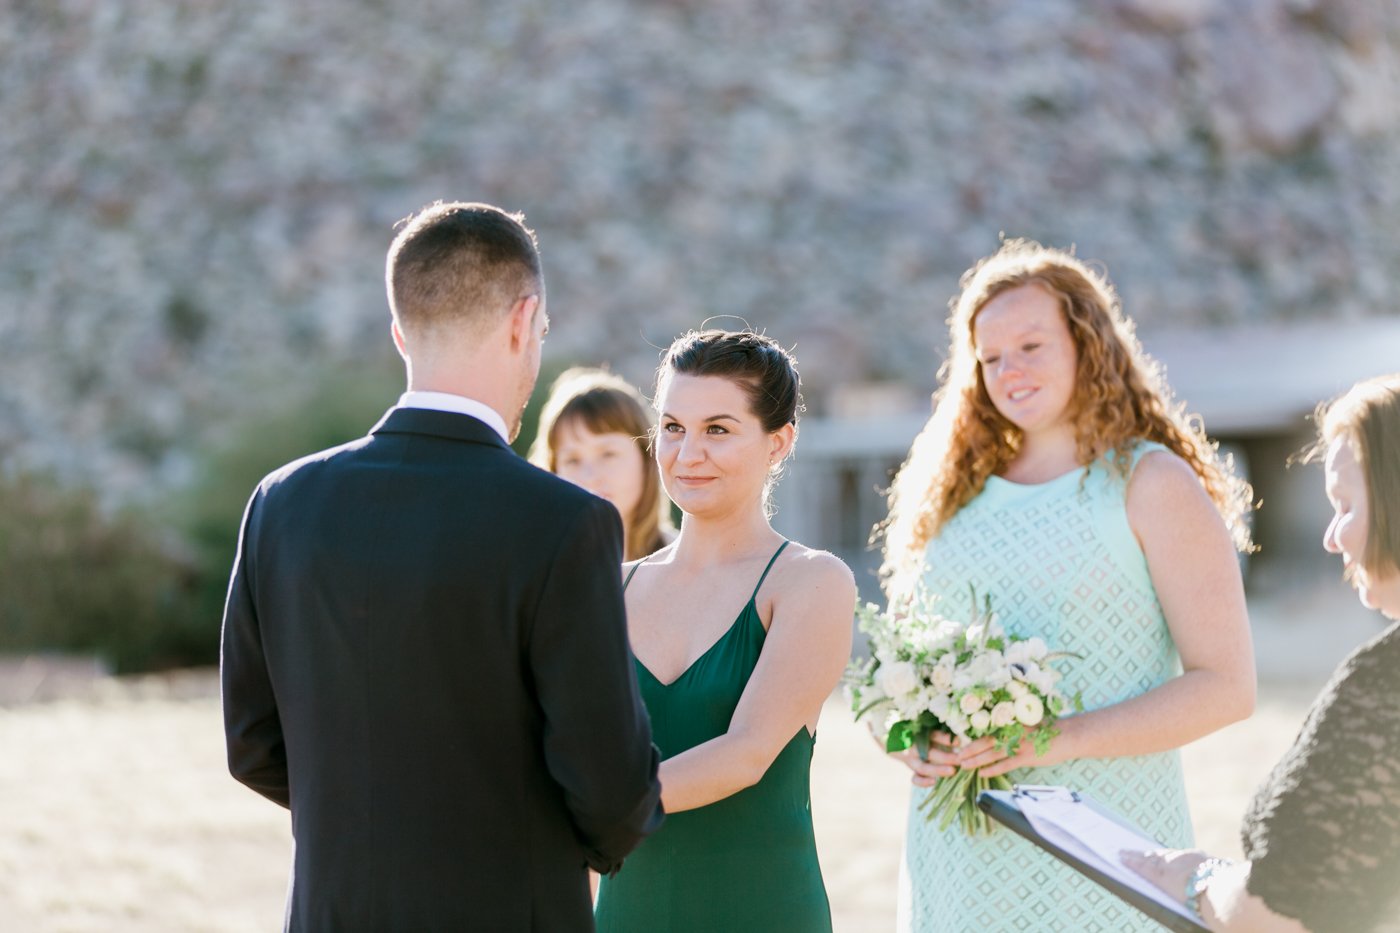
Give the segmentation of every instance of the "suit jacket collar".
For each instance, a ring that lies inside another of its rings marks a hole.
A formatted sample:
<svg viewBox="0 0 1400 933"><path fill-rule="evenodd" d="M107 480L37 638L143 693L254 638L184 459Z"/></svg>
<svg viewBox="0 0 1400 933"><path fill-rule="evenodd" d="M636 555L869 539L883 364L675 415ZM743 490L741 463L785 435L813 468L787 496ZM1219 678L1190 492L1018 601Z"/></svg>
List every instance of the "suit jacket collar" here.
<svg viewBox="0 0 1400 933"><path fill-rule="evenodd" d="M418 408L396 408L390 409L371 430L370 434L420 434L498 447L507 450L512 450L492 427L479 419L465 414Z"/></svg>

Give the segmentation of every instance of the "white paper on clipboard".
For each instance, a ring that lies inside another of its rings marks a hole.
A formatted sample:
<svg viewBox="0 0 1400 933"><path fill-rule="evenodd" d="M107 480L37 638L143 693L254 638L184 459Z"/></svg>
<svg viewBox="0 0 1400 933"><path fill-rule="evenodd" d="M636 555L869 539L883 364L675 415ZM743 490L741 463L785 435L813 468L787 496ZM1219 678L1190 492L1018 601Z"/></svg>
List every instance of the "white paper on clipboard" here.
<svg viewBox="0 0 1400 933"><path fill-rule="evenodd" d="M1018 785L1010 795L1033 828L1044 838L1080 860L1186 918L1199 922L1182 904L1121 863L1119 854L1125 850L1149 851L1164 848L1161 843L1122 822L1120 817L1103 808L1082 794L1057 786Z"/></svg>

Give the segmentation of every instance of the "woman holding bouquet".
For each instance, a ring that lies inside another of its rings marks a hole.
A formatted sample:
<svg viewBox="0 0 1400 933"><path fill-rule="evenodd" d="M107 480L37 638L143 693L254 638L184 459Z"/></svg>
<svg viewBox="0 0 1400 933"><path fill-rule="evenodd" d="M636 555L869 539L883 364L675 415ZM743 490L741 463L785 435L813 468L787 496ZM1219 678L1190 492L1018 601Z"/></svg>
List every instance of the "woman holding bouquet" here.
<svg viewBox="0 0 1400 933"><path fill-rule="evenodd" d="M1256 794L1241 830L1247 860L1231 863L1194 850L1127 854L1124 861L1197 912L1208 929L1220 931L1400 931L1400 705L1395 698L1400 662L1400 580L1400 373L1359 383L1318 418L1327 495L1335 513L1322 538L1326 550L1342 555L1345 571L1363 603L1392 620L1390 626L1343 662L1312 706L1297 740Z"/></svg>
<svg viewBox="0 0 1400 933"><path fill-rule="evenodd" d="M663 759L660 772L667 822L631 855L619 873L602 881L595 913L598 931L830 931L831 920L812 830L808 778L818 715L849 658L855 589L851 572L836 557L783 539L769 524L768 491L795 441L800 399L797 370L789 353L760 334L707 331L680 336L669 348L658 371L656 453L664 488L684 514L678 538L655 554L624 568L629 632L640 688Z"/></svg>
<svg viewBox="0 0 1400 933"><path fill-rule="evenodd" d="M901 755L921 788L968 768L1026 783L1065 784L1099 798L1155 837L1183 847L1192 836L1177 747L1251 714L1255 687L1252 650L1236 548L1248 549L1249 487L1231 475L1204 434L1176 407L1157 367L1144 355L1108 281L1071 254L1015 239L965 273L950 319L951 346L934 412L893 484L882 568L888 593L895 598L922 582L947 617L971 618L970 589L990 598L1007 632L1077 654L1061 686L1066 695L1080 694L1086 712L1059 720L1060 733L1042 755L1026 740L1010 758L987 739L956 745L944 735L923 760L911 751ZM927 821L911 800L899 911L901 928L917 930L1148 930L1157 926L1084 878L1004 831L977 837Z"/></svg>

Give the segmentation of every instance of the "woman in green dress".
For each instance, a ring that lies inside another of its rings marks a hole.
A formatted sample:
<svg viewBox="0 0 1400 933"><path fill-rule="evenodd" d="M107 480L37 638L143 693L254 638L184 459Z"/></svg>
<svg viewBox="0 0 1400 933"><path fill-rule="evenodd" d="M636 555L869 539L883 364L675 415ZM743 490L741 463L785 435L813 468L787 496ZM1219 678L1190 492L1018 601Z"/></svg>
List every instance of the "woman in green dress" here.
<svg viewBox="0 0 1400 933"><path fill-rule="evenodd" d="M629 631L639 683L660 752L666 823L630 856L619 873L602 881L595 915L600 933L620 931L830 931L830 913L813 837L808 781L818 715L849 659L855 588L850 570L835 556L784 540L769 524L768 491L796 439L800 397L797 371L791 356L768 337L748 332L707 331L683 335L669 348L658 371L656 451L663 485L684 516L677 540L648 558L624 567Z"/></svg>

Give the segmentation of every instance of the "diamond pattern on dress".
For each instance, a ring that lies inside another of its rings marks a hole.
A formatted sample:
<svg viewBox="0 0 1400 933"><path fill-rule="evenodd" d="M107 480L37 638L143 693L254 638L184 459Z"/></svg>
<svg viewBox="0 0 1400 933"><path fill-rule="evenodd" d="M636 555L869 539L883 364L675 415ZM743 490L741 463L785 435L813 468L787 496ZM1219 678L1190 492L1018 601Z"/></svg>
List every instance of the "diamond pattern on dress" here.
<svg viewBox="0 0 1400 933"><path fill-rule="evenodd" d="M1076 652L1083 660L1060 662L1066 695L1081 691L1086 710L1103 707L1143 693L1180 673L1180 663L1140 552L1116 554L1117 542L1127 541L1123 483L1098 464L1084 477L1034 486L990 485L947 524L927 550L925 584L943 600L943 613L958 619L970 614L968 586L990 597L1006 630L1024 636L1040 635L1055 649ZM1160 927L1091 882L1006 829L972 840L955 827L942 833L914 808L926 792L916 788L911 796L905 854L909 902L900 904L901 922L917 933L984 931L1150 931ZM1131 758L1091 759L1013 773L1012 779L1027 783L1066 784L1085 791L1170 847L1190 846L1191 832L1178 754L1172 752Z"/></svg>

